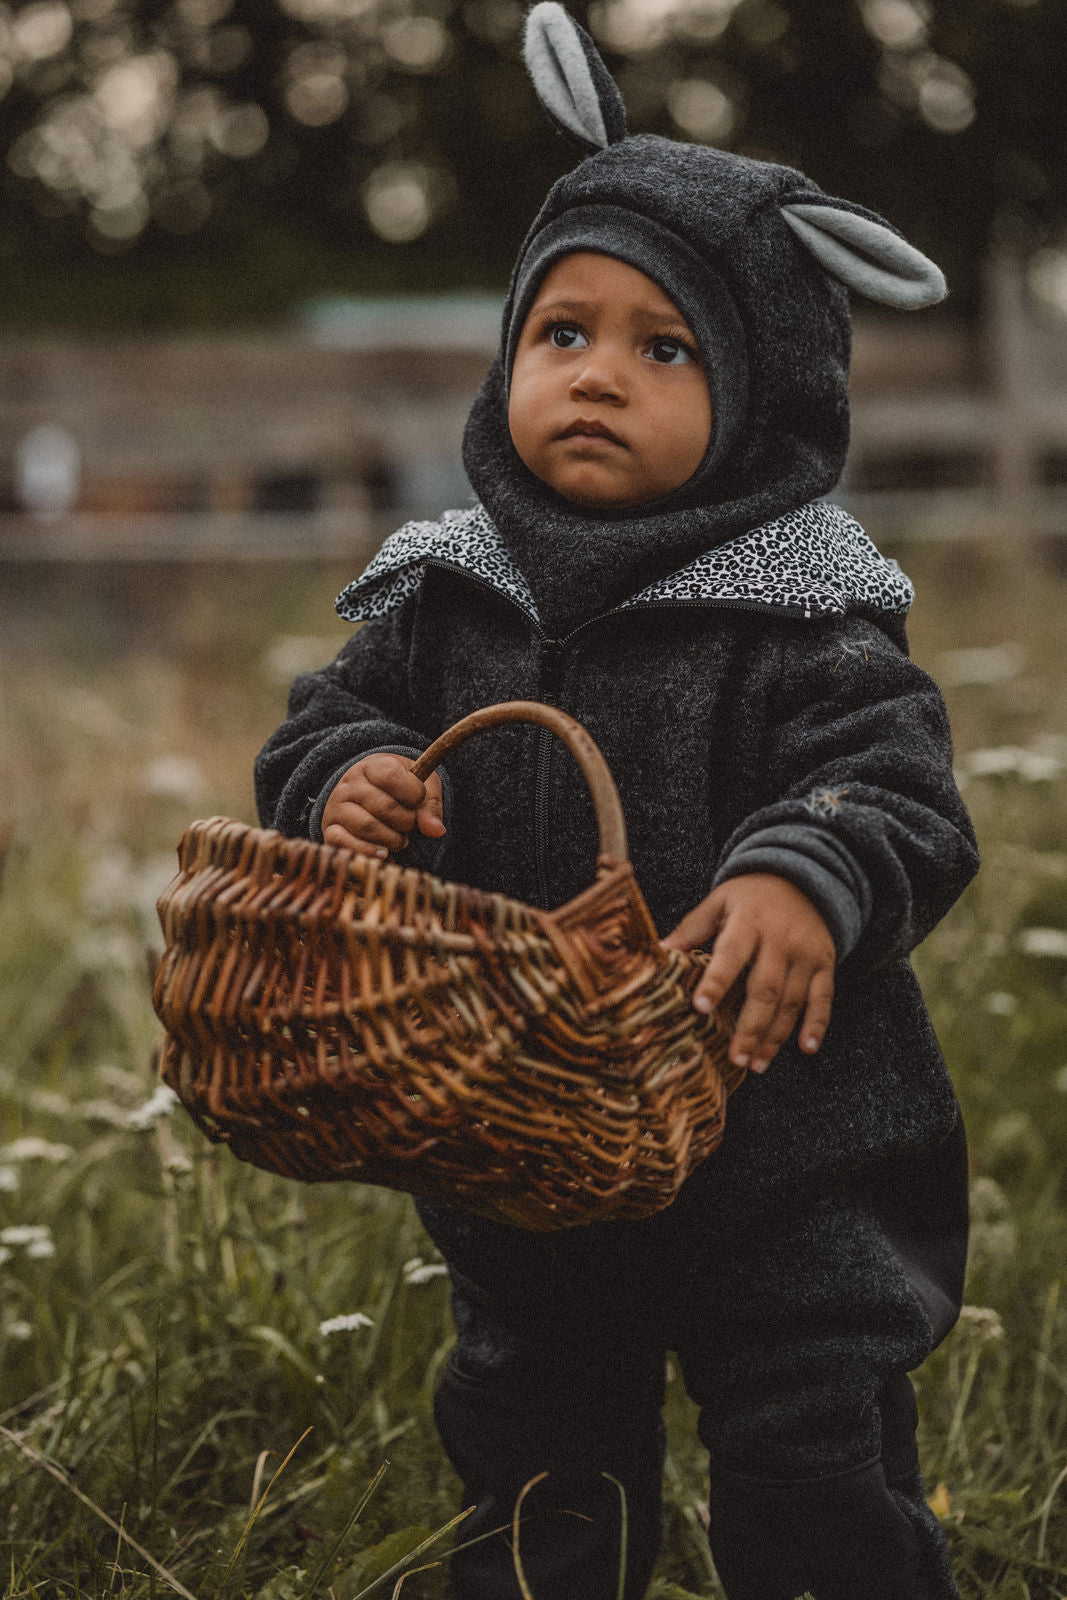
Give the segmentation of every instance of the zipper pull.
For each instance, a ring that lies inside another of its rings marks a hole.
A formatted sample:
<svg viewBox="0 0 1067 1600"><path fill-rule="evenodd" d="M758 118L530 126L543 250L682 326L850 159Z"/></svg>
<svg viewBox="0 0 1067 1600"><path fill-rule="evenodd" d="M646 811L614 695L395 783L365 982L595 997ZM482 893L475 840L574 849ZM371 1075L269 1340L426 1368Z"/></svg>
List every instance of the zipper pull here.
<svg viewBox="0 0 1067 1600"><path fill-rule="evenodd" d="M560 641L545 639L541 645L539 663L539 684L543 696L553 694L558 686L561 675L563 650Z"/></svg>

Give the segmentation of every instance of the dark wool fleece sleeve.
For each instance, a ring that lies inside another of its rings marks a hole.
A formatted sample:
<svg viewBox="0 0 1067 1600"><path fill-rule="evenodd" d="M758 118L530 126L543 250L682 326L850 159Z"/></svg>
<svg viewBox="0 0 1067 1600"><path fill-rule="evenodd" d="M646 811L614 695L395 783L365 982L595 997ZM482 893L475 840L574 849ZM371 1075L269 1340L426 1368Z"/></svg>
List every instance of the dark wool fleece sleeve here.
<svg viewBox="0 0 1067 1600"><path fill-rule="evenodd" d="M255 762L255 796L260 822L289 836L321 838L321 817L328 795L348 766L365 756L383 749L416 756L432 741L411 726L407 691L408 605L359 628L330 665L295 680L290 691L287 718L266 743ZM431 865L440 841L426 839L415 829L404 857L419 865ZM451 786L440 768L447 824Z"/></svg>
<svg viewBox="0 0 1067 1600"><path fill-rule="evenodd" d="M749 872L774 872L794 882L819 909L834 936L839 958L850 954L849 969L868 968L909 953L941 919L977 870L978 854L971 824L953 780L951 740L944 703L936 685L875 623L852 617L784 640L767 756L768 804L749 816L727 842L714 883Z"/></svg>

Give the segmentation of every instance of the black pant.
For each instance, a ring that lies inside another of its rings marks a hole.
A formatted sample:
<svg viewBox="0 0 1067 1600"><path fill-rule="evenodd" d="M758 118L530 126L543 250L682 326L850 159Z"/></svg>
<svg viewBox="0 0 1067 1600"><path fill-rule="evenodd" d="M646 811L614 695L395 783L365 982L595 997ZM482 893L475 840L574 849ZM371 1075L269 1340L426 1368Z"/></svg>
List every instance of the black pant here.
<svg viewBox="0 0 1067 1600"><path fill-rule="evenodd" d="M688 1392L700 1408L699 1434L710 1455L710 1544L728 1600L865 1600L958 1600L940 1527L926 1504L915 1444L916 1403L907 1373L924 1359L958 1304L966 1237L931 1230L927 1204L908 1235L897 1200L879 1209L868 1195L820 1199L743 1237L723 1238L684 1214L542 1237L477 1223L450 1266L458 1341L436 1395L435 1414L443 1444L464 1483L465 1505L477 1504L457 1536L463 1542L510 1522L522 1487L543 1472L522 1503L519 1555L535 1600L615 1600L619 1587L621 1483L627 1507L626 1600L640 1600L650 1581L660 1542L665 1350L675 1349ZM452 1587L457 1600L520 1600L509 1535L495 1535L452 1557ZM423 1217L443 1247L455 1242L438 1207L426 1207ZM930 1168L940 1179L963 1156L962 1138Z"/></svg>

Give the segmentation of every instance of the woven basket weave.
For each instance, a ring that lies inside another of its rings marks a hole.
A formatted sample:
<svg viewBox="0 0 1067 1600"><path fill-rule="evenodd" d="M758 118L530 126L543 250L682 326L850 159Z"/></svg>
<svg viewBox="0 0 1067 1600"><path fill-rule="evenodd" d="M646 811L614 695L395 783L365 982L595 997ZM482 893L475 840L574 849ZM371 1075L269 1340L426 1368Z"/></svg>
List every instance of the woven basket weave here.
<svg viewBox="0 0 1067 1600"><path fill-rule="evenodd" d="M537 1231L650 1214L669 1204L686 1176L721 1141L727 1096L745 1074L727 1061L730 1005L717 1017L695 1013L690 1000L707 955L663 950L630 866L619 796L601 754L580 723L536 702L508 702L465 717L430 747L413 769L424 779L449 749L477 730L501 721L528 720L559 734L577 759L593 795L601 838L595 884L552 913L391 863L218 818L191 824L179 846L180 871L158 902L166 944L153 995L167 1032L161 1073L206 1135L259 1167L302 1180L356 1180L449 1199L479 1214Z"/></svg>

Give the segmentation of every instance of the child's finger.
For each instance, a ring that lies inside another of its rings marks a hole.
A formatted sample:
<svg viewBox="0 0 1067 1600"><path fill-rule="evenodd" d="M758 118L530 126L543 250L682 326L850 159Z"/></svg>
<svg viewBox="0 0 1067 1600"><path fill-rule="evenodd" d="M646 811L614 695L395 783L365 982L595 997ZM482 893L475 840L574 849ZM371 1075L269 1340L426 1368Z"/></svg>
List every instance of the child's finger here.
<svg viewBox="0 0 1067 1600"><path fill-rule="evenodd" d="M810 965L803 964L790 967L775 1011L761 1036L743 1044L742 1049L751 1049L750 1070L759 1073L764 1072L781 1046L791 1036L809 995Z"/></svg>
<svg viewBox="0 0 1067 1600"><path fill-rule="evenodd" d="M748 1067L751 1062L753 1070L764 1071L768 1061L756 1051L778 1010L782 999L786 977L786 968L782 958L764 951L754 964L746 982L745 999L731 1040L730 1059L737 1066Z"/></svg>
<svg viewBox="0 0 1067 1600"><path fill-rule="evenodd" d="M446 831L443 815L443 793L440 779L435 771L428 776L425 787L425 799L417 814L418 825L422 834L434 837L441 837Z"/></svg>
<svg viewBox="0 0 1067 1600"><path fill-rule="evenodd" d="M833 969L820 968L812 977L808 992L808 1002L799 1031L800 1048L808 1053L814 1053L821 1044L830 1021L835 987Z"/></svg>
<svg viewBox="0 0 1067 1600"><path fill-rule="evenodd" d="M364 763L353 796L364 803L375 815L408 834L417 821L421 833L438 839L446 831L443 816L443 792L440 777L435 771L423 783L404 765L410 758L387 756L379 763L381 758L371 757Z"/></svg>
<svg viewBox="0 0 1067 1600"><path fill-rule="evenodd" d="M714 902L714 896L706 898L685 915L677 925L661 942L662 948L685 950L696 948L708 942L718 931L723 921L724 907Z"/></svg>
<svg viewBox="0 0 1067 1600"><path fill-rule="evenodd" d="M696 1010L709 1013L724 996L752 958L756 945L756 938L752 931L743 927L732 929L728 928L716 938L711 958L694 991L692 1004Z"/></svg>
<svg viewBox="0 0 1067 1600"><path fill-rule="evenodd" d="M326 844L350 850L355 854L379 857L383 857L388 853L384 847L362 839L350 833L340 823L329 823L323 827L323 839Z"/></svg>
<svg viewBox="0 0 1067 1600"><path fill-rule="evenodd" d="M404 848L407 842L407 834L396 830L365 807L352 801L344 801L334 806L328 806L324 818L323 836L326 842L335 842L328 837L331 827L339 827L353 839L358 840L372 847L383 847L387 850L399 850Z"/></svg>
<svg viewBox="0 0 1067 1600"><path fill-rule="evenodd" d="M413 759L389 753L379 753L368 757L359 764L363 775L370 785L387 795L412 814L425 802L427 786L410 771L414 763Z"/></svg>

